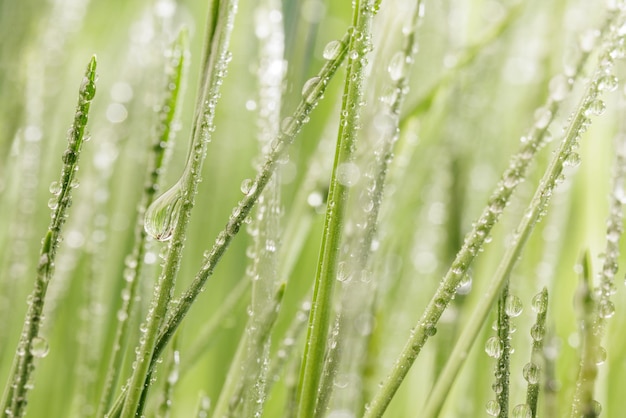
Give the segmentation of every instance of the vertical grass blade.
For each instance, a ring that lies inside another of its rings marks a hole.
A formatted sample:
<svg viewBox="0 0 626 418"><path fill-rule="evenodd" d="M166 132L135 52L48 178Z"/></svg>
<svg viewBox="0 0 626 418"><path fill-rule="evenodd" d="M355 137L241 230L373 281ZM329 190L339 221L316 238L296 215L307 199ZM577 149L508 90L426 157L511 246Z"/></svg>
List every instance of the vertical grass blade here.
<svg viewBox="0 0 626 418"><path fill-rule="evenodd" d="M546 322L548 303L548 290L544 287L541 292L534 297L532 303L532 308L537 314L535 322L531 329L530 333L533 341L530 362L525 365L523 371L523 376L527 383L527 389L526 402L531 412L532 418L538 417L538 401L540 385L541 369L543 354L544 339L546 335Z"/></svg>
<svg viewBox="0 0 626 418"><path fill-rule="evenodd" d="M140 407L140 401L143 392L150 385L144 386L157 341L159 330L166 318L168 307L180 266L187 228L201 176L204 159L214 126L215 110L220 94L220 89L230 58L228 50L238 1L216 1L212 5L208 28L207 51L200 90L199 103L193 127L187 165L182 177L176 185L153 203L146 213L146 232L154 232L151 227L155 216L162 220L165 229L155 228L162 232L155 235L156 240L171 239L169 250L154 295L146 322L129 384L129 390L122 411L122 417L126 418L135 417ZM159 200L164 198L169 199L175 189L179 195L175 201ZM169 213L163 220L161 217L161 209Z"/></svg>
<svg viewBox="0 0 626 418"><path fill-rule="evenodd" d="M184 93L188 56L188 38L187 31L184 27L179 33L173 45L169 57L166 97L159 113L156 139L152 149L152 159L149 165L146 182L139 208L138 219L135 227L133 248L127 260L124 275L124 288L122 292L122 305L116 316L118 320L116 332L111 348L111 356L107 373L96 416L102 417L110 406L114 388L118 381L128 340L129 323L133 313L147 245L147 234L144 228L143 219L145 209L152 204L167 165L168 150L172 148L175 138L175 130L173 126L178 122L181 109L180 103Z"/></svg>
<svg viewBox="0 0 626 418"><path fill-rule="evenodd" d="M594 399L594 385L598 374L597 359L599 344L599 339L594 329L594 324L597 313L597 304L593 291L591 258L589 251L585 251L581 261L580 279L575 301L575 307L579 317L579 330L581 345L581 362L572 407L571 418L593 418L599 416L600 411L599 404Z"/></svg>
<svg viewBox="0 0 626 418"><path fill-rule="evenodd" d="M346 77L342 107L342 114L336 148L323 235L315 281L313 299L305 348L301 368L298 403L298 418L312 417L315 412L318 388L323 370L323 360L326 349L331 315L332 296L336 278L339 251L345 218L345 210L349 193L351 180L343 173L352 163L353 153L356 146L357 134L360 124L359 118L364 94L364 72L368 54L371 48L371 28L374 12L373 1L364 0L354 3L353 31L350 41L348 71Z"/></svg>
<svg viewBox="0 0 626 418"><path fill-rule="evenodd" d="M68 147L63 155L63 167L60 180L52 185L52 191L55 197L50 200L49 206L52 211L52 218L46 234L43 240L34 288L29 298L29 306L14 359L13 369L4 392L1 409L3 416L20 417L24 415L27 402L27 393L32 384L30 380L35 367L35 358L46 357L48 350L47 342L39 333L48 285L54 274L54 265L61 238L62 229L67 217L67 211L71 203L72 182L75 178L89 115L90 106L96 91L96 57L92 56L79 90L78 103L73 124L68 135Z"/></svg>

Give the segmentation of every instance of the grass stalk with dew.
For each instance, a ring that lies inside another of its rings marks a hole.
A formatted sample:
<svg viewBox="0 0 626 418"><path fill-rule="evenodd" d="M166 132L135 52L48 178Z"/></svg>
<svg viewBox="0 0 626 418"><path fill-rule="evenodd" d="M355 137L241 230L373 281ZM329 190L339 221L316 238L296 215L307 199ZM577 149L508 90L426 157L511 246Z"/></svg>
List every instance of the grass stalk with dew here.
<svg viewBox="0 0 626 418"><path fill-rule="evenodd" d="M523 376L527 383L527 388L526 403L530 410L532 418L537 416L538 401L541 377L544 339L546 335L546 321L548 306L548 292L546 287L532 299L532 308L536 313L536 320L532 327L530 332L532 339L532 348L530 361L523 367Z"/></svg>
<svg viewBox="0 0 626 418"><path fill-rule="evenodd" d="M59 181L52 183L50 188L53 195L48 205L53 212L48 230L43 240L37 267L37 275L32 293L29 297L29 307L14 359L14 366L3 396L1 412L4 416L19 417L24 415L27 403L27 393L32 385L30 381L35 367L35 359L45 357L48 352L48 342L39 333L48 285L53 277L56 256L61 239L62 229L67 217L67 212L69 208L82 146L87 137L85 131L89 116L89 111L96 92L96 59L93 55L88 65L79 90L78 103L72 126L68 134L68 147L63 155L63 168Z"/></svg>
<svg viewBox="0 0 626 418"><path fill-rule="evenodd" d="M591 257L587 249L581 258L580 267L580 278L575 303L579 318L579 332L581 340L581 363L572 406L571 417L578 417L591 418L599 416L600 410L599 403L594 400L594 384L598 374L597 357L599 345L599 340L594 330L594 324L597 313L597 302L594 295L593 282L593 273L591 263Z"/></svg>
<svg viewBox="0 0 626 418"><path fill-rule="evenodd" d="M110 406L113 394L113 389L117 383L125 353L121 348L126 346L129 335L129 323L133 313L146 251L148 242L143 220L145 209L153 203L158 188L168 162L168 155L174 143L176 131L175 127L179 122L181 107L180 101L184 92L186 75L188 47L187 30L182 28L173 44L169 56L170 60L166 69L167 74L166 97L159 112L156 139L153 147L152 160L148 169L147 178L138 212L138 219L135 227L133 248L127 259L124 275L125 284L122 293L122 305L117 315L118 323L114 340L111 346L111 355L109 366L96 416L102 417Z"/></svg>
<svg viewBox="0 0 626 418"><path fill-rule="evenodd" d="M611 72L614 62L612 52L619 48L622 36L618 30L624 18L620 11L613 11L608 30L604 37L598 65L577 109L571 117L563 138L551 161L527 210L523 217L484 297L484 301L475 311L459 338L460 345L470 347L482 326L503 284L508 278L535 225L545 212L554 188L560 182L564 165L577 166L580 162L580 157L576 151L580 138L591 122L590 117L600 115L605 111L605 105L599 96L605 91L614 91L617 80ZM537 135L524 139L528 152L514 156L511 166L506 171L487 207L466 238L464 245L441 283L403 349L392 370L368 407L365 417L378 417L382 415L428 338L436 333L436 324L455 293L460 282L508 201L515 187L523 180L529 161L535 153L541 141L536 142ZM452 369L457 357L457 368L463 361L466 350L459 346L446 365ZM547 129L543 116L532 130L542 138ZM437 408L428 410L434 412ZM550 113L548 120L553 117Z"/></svg>
<svg viewBox="0 0 626 418"><path fill-rule="evenodd" d="M166 318L168 307L180 266L186 233L201 176L203 164L214 125L215 110L220 94L220 89L230 58L228 50L238 1L215 1L212 6L207 33L207 50L204 62L203 75L194 127L185 171L177 183L154 202L146 211L146 231L158 240L171 240L161 275L155 288L155 293L144 328L133 369L133 373L128 385L128 395L124 403L121 416L125 418L134 417L141 407L140 402L143 393L150 384L144 385L146 378L150 373L150 367L160 328Z"/></svg>
<svg viewBox="0 0 626 418"><path fill-rule="evenodd" d="M323 371L323 361L326 350L326 341L330 326L333 290L336 280L339 250L345 219L345 213L350 187L354 181L350 170L353 170L353 155L356 145L357 133L361 123L359 119L364 95L364 79L367 56L372 47L371 28L375 10L373 1L364 0L354 3L353 27L350 40L348 69L345 82L340 124L330 185L329 195L321 246L314 286L314 291L307 336L301 369L298 400L298 418L311 417L315 412L319 384Z"/></svg>
<svg viewBox="0 0 626 418"><path fill-rule="evenodd" d="M292 115L282 120L280 134L271 142L271 150L258 174L252 183L247 187L248 193L234 209L224 229L219 233L211 250L205 253L203 264L193 281L183 293L162 327L151 361L150 370L154 367L159 356L162 352L191 307L194 301L202 291L206 282L213 272L216 266L247 217L264 189L271 179L280 159L302 128L309 120L310 113L317 105L323 96L328 84L343 61L347 53L347 44L350 34L346 34L341 41L332 41L332 45L325 56L327 60L315 78L316 84L308 83L308 88L304 91L303 98L296 108ZM112 417L119 416L121 405L126 397L125 390L118 398L108 415Z"/></svg>

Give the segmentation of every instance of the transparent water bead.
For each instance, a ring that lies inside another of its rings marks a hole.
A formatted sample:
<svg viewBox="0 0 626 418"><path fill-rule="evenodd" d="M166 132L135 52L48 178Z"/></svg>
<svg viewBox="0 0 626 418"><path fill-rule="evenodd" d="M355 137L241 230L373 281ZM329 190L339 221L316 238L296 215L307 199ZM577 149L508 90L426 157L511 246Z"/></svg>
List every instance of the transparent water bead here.
<svg viewBox="0 0 626 418"><path fill-rule="evenodd" d="M540 369L538 365L534 363L530 362L524 366L523 371L523 376L526 381L531 384L538 384L540 377Z"/></svg>
<svg viewBox="0 0 626 418"><path fill-rule="evenodd" d="M543 129L547 127L552 117L552 113L549 109L545 107L541 107L536 110L534 114L535 120L535 126L539 129Z"/></svg>
<svg viewBox="0 0 626 418"><path fill-rule="evenodd" d="M503 349L498 337L493 336L488 339L485 345L485 350L488 356L489 356L496 359L499 358L502 354Z"/></svg>
<svg viewBox="0 0 626 418"><path fill-rule="evenodd" d="M566 96L569 90L569 83L568 79L565 75L561 74L552 78L549 83L549 90L551 99L557 102L562 101Z"/></svg>
<svg viewBox="0 0 626 418"><path fill-rule="evenodd" d="M534 324L531 328L530 333L533 340L537 341L541 341L544 337L545 333L545 329L542 325L536 324Z"/></svg>
<svg viewBox="0 0 626 418"><path fill-rule="evenodd" d="M334 40L327 43L325 47L322 54L324 59L329 60L333 60L337 58L343 48L343 43L338 40Z"/></svg>
<svg viewBox="0 0 626 418"><path fill-rule="evenodd" d="M532 418L532 412L530 406L527 404L519 404L513 408L512 414L512 418Z"/></svg>
<svg viewBox="0 0 626 418"><path fill-rule="evenodd" d="M144 223L144 229L150 236L159 241L165 241L170 240L182 206L182 193L180 181L152 203L146 211Z"/></svg>
<svg viewBox="0 0 626 418"><path fill-rule="evenodd" d="M49 346L47 340L41 337L35 337L32 341L30 349L30 353L35 357L40 358L46 357L49 351Z"/></svg>
<svg viewBox="0 0 626 418"><path fill-rule="evenodd" d="M240 186L240 190L244 195L248 196L255 192L256 190L256 185L252 179L248 178L243 180Z"/></svg>
<svg viewBox="0 0 626 418"><path fill-rule="evenodd" d="M566 166L575 167L579 166L581 162L581 158L579 154L575 152L570 152L564 160L563 163Z"/></svg>
<svg viewBox="0 0 626 418"><path fill-rule="evenodd" d="M598 313L601 318L607 319L612 317L615 313L615 308L614 303L609 300L608 300L600 302L599 311Z"/></svg>
<svg viewBox="0 0 626 418"><path fill-rule="evenodd" d="M598 99L597 99L588 104L586 109L585 110L585 116L589 116L593 115L596 116L600 116L604 113L606 109L606 105L605 104L602 100Z"/></svg>
<svg viewBox="0 0 626 418"><path fill-rule="evenodd" d="M396 81L400 79L404 76L404 73L406 57L402 51L397 51L393 56L390 61L388 66L388 70L391 80Z"/></svg>
<svg viewBox="0 0 626 418"><path fill-rule="evenodd" d="M598 89L601 91L611 92L616 90L618 86L618 78L612 75L607 75L602 77L598 80Z"/></svg>
<svg viewBox="0 0 626 418"><path fill-rule="evenodd" d="M531 306L534 312L538 314L546 312L548 300L547 299L547 293L545 294L542 292L534 296L531 302Z"/></svg>
<svg viewBox="0 0 626 418"><path fill-rule="evenodd" d="M516 317L520 315L523 309L523 305L521 300L519 297L512 295L508 295L505 302L505 310L506 314L510 317Z"/></svg>
<svg viewBox="0 0 626 418"><path fill-rule="evenodd" d="M54 196L58 196L60 194L61 190L61 186L59 182L55 181L51 183L49 189L50 193L54 195Z"/></svg>
<svg viewBox="0 0 626 418"><path fill-rule="evenodd" d="M313 104L318 96L319 88L321 80L319 76L315 76L306 81L304 84L301 92L304 100L308 104Z"/></svg>
<svg viewBox="0 0 626 418"><path fill-rule="evenodd" d="M341 184L349 187L355 185L358 181L360 177L360 169L355 163L351 162L346 162L340 164L337 168L337 181Z"/></svg>
<svg viewBox="0 0 626 418"><path fill-rule="evenodd" d="M487 402L486 409L487 414L491 416L498 416L500 413L501 408L498 402L494 400L491 400Z"/></svg>

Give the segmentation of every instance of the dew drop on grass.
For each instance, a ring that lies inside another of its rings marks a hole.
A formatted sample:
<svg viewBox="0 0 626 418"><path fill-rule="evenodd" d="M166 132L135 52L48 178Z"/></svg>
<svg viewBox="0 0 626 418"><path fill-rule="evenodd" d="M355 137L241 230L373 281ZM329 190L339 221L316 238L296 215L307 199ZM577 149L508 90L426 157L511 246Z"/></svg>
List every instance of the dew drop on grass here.
<svg viewBox="0 0 626 418"><path fill-rule="evenodd" d="M581 159L579 154L575 152L570 152L567 156L563 162L565 166L576 167L581 164Z"/></svg>
<svg viewBox="0 0 626 418"><path fill-rule="evenodd" d="M337 168L337 181L341 184L349 187L355 185L358 181L360 177L360 169L355 163L351 162L346 162L340 164Z"/></svg>
<svg viewBox="0 0 626 418"><path fill-rule="evenodd" d="M404 65L406 57L403 52L399 51L394 54L390 61L388 66L388 70L391 80L396 81L404 76L404 70L405 66Z"/></svg>
<svg viewBox="0 0 626 418"><path fill-rule="evenodd" d="M611 92L616 90L618 86L618 80L615 76L611 75L607 75L602 77L598 80L598 88L600 91Z"/></svg>
<svg viewBox="0 0 626 418"><path fill-rule="evenodd" d="M606 107L605 103L601 100L597 99L588 104L586 109L585 110L584 114L588 117L593 115L598 116L602 115L605 111Z"/></svg>
<svg viewBox="0 0 626 418"><path fill-rule="evenodd" d="M520 315L523 309L523 305L521 300L519 297L512 295L508 295L505 302L505 310L506 314L510 317L516 317Z"/></svg>
<svg viewBox="0 0 626 418"><path fill-rule="evenodd" d="M58 196L60 194L61 190L61 185L56 181L55 181L51 183L49 189L50 193L54 195L54 196Z"/></svg>
<svg viewBox="0 0 626 418"><path fill-rule="evenodd" d="M614 304L610 300L606 300L601 302L599 308L599 316L602 318L607 319L612 317L615 313L615 308Z"/></svg>
<svg viewBox="0 0 626 418"><path fill-rule="evenodd" d="M569 84L568 80L566 76L561 74L552 78L549 83L549 90L551 99L557 102L562 101L568 93L569 89Z"/></svg>
<svg viewBox="0 0 626 418"><path fill-rule="evenodd" d="M49 199L48 204L48 208L52 210L56 210L58 207L59 202L57 201L60 200L56 197L53 197Z"/></svg>
<svg viewBox="0 0 626 418"><path fill-rule="evenodd" d="M146 211L144 225L145 230L150 236L159 241L166 241L170 239L177 221L182 205L182 197L181 184L177 183L152 203Z"/></svg>
<svg viewBox="0 0 626 418"><path fill-rule="evenodd" d="M305 82L302 89L302 94L304 101L308 104L313 104L317 97L319 90L318 88L320 84L321 80L319 76L314 76Z"/></svg>
<svg viewBox="0 0 626 418"><path fill-rule="evenodd" d="M543 313L545 313L547 309L547 298L544 298L544 297L543 293L537 293L533 298L531 302L531 306L534 312L538 314Z"/></svg>
<svg viewBox="0 0 626 418"><path fill-rule="evenodd" d="M256 189L256 185L253 180L248 178L243 180L240 186L240 189L243 194L247 196L251 195Z"/></svg>
<svg viewBox="0 0 626 418"><path fill-rule="evenodd" d="M323 58L327 60L332 60L336 59L339 55L343 47L343 43L338 40L334 40L327 43L323 51Z"/></svg>
<svg viewBox="0 0 626 418"><path fill-rule="evenodd" d="M534 363L530 362L524 366L523 371L523 376L526 381L530 384L538 384L540 377L540 370L539 366Z"/></svg>
<svg viewBox="0 0 626 418"><path fill-rule="evenodd" d="M594 349L593 355L594 361L596 365L601 365L605 362L607 357L607 353L604 347L598 346Z"/></svg>
<svg viewBox="0 0 626 418"><path fill-rule="evenodd" d="M531 327L530 334L534 341L541 341L543 338L545 334L545 329L542 325L536 324L535 324Z"/></svg>
<svg viewBox="0 0 626 418"><path fill-rule="evenodd" d="M534 114L535 120L535 126L539 129L543 129L547 127L552 117L552 113L549 109L545 107L541 107L536 110Z"/></svg>
<svg viewBox="0 0 626 418"><path fill-rule="evenodd" d="M512 418L532 418L532 412L530 406L526 404L519 404L513 408L512 414Z"/></svg>
<svg viewBox="0 0 626 418"><path fill-rule="evenodd" d="M498 416L500 413L500 406L498 402L494 400L491 400L487 402L486 407L486 411L489 416Z"/></svg>
<svg viewBox="0 0 626 418"><path fill-rule="evenodd" d="M35 337L32 341L30 349L30 353L35 357L40 358L47 356L49 349L48 342L44 338L40 337Z"/></svg>
<svg viewBox="0 0 626 418"><path fill-rule="evenodd" d="M493 358L499 358L502 354L502 346L499 341L498 337L492 336L487 341L485 346L485 350L488 356L492 357Z"/></svg>

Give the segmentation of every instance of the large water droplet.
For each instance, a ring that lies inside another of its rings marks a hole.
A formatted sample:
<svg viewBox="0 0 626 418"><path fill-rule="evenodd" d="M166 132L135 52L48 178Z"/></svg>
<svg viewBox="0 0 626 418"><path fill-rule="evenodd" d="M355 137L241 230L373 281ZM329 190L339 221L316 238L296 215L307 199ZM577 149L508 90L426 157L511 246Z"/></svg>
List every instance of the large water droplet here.
<svg viewBox="0 0 626 418"><path fill-rule="evenodd" d="M498 416L500 413L501 408L498 402L494 400L491 400L487 402L486 409L487 414L491 416Z"/></svg>
<svg viewBox="0 0 626 418"><path fill-rule="evenodd" d="M343 47L343 43L341 41L337 40L333 40L328 43L325 47L323 51L323 58L327 60L332 60L336 59L339 55Z"/></svg>
<svg viewBox="0 0 626 418"><path fill-rule="evenodd" d="M531 304L532 308L534 312L539 314L541 313L545 313L547 309L547 297L544 297L544 293L540 292L533 297Z"/></svg>
<svg viewBox="0 0 626 418"><path fill-rule="evenodd" d="M598 80L598 89L601 91L611 92L616 90L618 86L618 80L615 76L611 75L607 75L602 77Z"/></svg>
<svg viewBox="0 0 626 418"><path fill-rule="evenodd" d="M521 300L519 297L512 295L508 295L505 302L505 310L506 314L510 317L516 317L520 315L523 309L523 305Z"/></svg>
<svg viewBox="0 0 626 418"><path fill-rule="evenodd" d="M512 418L532 418L532 412L530 406L526 404L520 404L516 406L515 407L512 412Z"/></svg>
<svg viewBox="0 0 626 418"><path fill-rule="evenodd" d="M339 183L345 186L351 186L355 185L358 181L360 177L360 170L358 166L354 163L350 162L346 162L340 164L337 168L337 172L336 176Z"/></svg>
<svg viewBox="0 0 626 418"><path fill-rule="evenodd" d="M33 357L42 358L48 355L49 349L48 342L44 338L40 337L34 337L31 343L30 352Z"/></svg>
<svg viewBox="0 0 626 418"><path fill-rule="evenodd" d="M313 104L318 96L319 91L318 87L319 87L321 81L320 77L316 76L306 81L304 84L301 92L304 100L308 104Z"/></svg>
<svg viewBox="0 0 626 418"><path fill-rule="evenodd" d="M53 181L50 185L49 190L52 195L57 196L60 194L61 190L61 186L59 182L55 181Z"/></svg>
<svg viewBox="0 0 626 418"><path fill-rule="evenodd" d="M526 381L531 384L536 384L539 382L540 374L540 370L539 366L534 363L530 362L524 366L523 371L523 376Z"/></svg>
<svg viewBox="0 0 626 418"><path fill-rule="evenodd" d="M405 54L401 51L394 54L390 61L388 66L388 70L390 77L393 81L397 81L404 76L405 62L406 58Z"/></svg>
<svg viewBox="0 0 626 418"><path fill-rule="evenodd" d="M180 181L154 201L146 211L144 224L144 228L147 233L155 239L159 241L166 241L170 239L177 221L182 205L182 194Z"/></svg>
<svg viewBox="0 0 626 418"><path fill-rule="evenodd" d="M240 187L241 192L245 195L248 196L255 192L256 190L256 185L253 180L248 178L243 180Z"/></svg>
<svg viewBox="0 0 626 418"><path fill-rule="evenodd" d="M502 354L502 346L498 338L498 337L493 336L488 339L485 345L485 350L488 355L493 358L499 358Z"/></svg>

